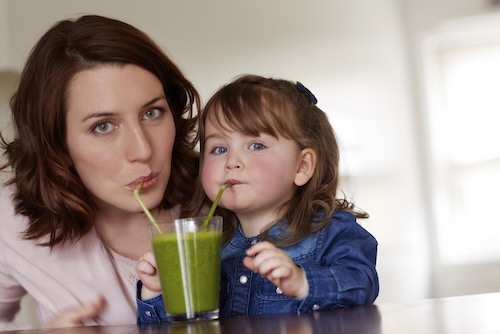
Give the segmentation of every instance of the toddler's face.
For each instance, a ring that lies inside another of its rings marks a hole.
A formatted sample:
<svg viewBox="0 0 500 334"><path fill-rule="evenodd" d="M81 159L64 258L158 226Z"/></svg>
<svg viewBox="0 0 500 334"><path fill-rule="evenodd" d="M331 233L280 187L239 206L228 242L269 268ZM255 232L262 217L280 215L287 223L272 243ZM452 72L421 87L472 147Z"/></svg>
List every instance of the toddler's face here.
<svg viewBox="0 0 500 334"><path fill-rule="evenodd" d="M215 126L210 116L205 123L205 133L204 162L202 168L202 185L209 198L213 201L221 185L230 180L233 186L226 190L221 199L220 206L235 212L241 221L243 217L252 216L267 217L265 224L269 223L269 217L276 217L276 208L291 198L296 188L295 179L300 163L301 151L295 141L280 136L276 137L262 133L257 137L250 136L231 130L229 125L225 123Z"/></svg>

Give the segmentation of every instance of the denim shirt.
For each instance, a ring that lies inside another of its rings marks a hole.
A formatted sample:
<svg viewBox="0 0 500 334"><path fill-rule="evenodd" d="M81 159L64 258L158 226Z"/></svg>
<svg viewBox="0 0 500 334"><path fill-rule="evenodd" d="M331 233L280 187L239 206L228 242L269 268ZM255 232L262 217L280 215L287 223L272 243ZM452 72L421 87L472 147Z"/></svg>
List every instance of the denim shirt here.
<svg viewBox="0 0 500 334"><path fill-rule="evenodd" d="M261 239L258 237L246 238L239 229L232 240L221 249L221 272L220 313L221 317L249 314L284 313L299 313L337 308L372 304L378 295L379 283L376 270L377 240L357 222L353 214L337 210L326 227L313 233L294 245L282 248L296 264L305 270L309 286L309 294L306 298L300 299L286 296L271 282L250 270L243 265L246 250ZM164 314L155 314L165 312L161 297L146 301L138 301L138 323L157 322L164 318ZM287 231L287 224L279 223L271 227L269 235L274 238Z"/></svg>
<svg viewBox="0 0 500 334"><path fill-rule="evenodd" d="M247 238L239 230L229 243L222 248L221 259L221 282L220 305L221 316L230 316L246 314L287 313L300 313L312 311L371 304L378 297L379 287L378 276L375 268L377 251L377 242L373 236L357 223L353 214L337 210L326 227L309 235L304 239L291 246L282 248L296 264L305 270L309 286L309 295L303 299L288 297L277 287L268 280L250 270L243 265L246 250L260 240L260 236ZM285 232L288 227L279 223L270 228L270 237L274 238Z"/></svg>

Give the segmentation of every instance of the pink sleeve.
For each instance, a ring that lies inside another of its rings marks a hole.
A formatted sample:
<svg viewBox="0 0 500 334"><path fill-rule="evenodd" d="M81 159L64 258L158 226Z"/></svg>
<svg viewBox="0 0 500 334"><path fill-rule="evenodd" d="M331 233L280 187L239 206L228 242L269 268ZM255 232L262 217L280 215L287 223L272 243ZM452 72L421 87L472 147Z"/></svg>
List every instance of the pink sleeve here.
<svg viewBox="0 0 500 334"><path fill-rule="evenodd" d="M29 327L16 324L14 324L13 320L20 308L21 300L26 293L25 289L10 275L9 263L5 253L6 243L4 239L6 235L5 226L1 226L0 230L4 230L0 235L0 330L19 329L25 329ZM11 209L6 207L10 201L1 198L0 207L0 213L7 213L11 211ZM5 219L1 219L0 224L7 225ZM9 259L15 263L15 259Z"/></svg>

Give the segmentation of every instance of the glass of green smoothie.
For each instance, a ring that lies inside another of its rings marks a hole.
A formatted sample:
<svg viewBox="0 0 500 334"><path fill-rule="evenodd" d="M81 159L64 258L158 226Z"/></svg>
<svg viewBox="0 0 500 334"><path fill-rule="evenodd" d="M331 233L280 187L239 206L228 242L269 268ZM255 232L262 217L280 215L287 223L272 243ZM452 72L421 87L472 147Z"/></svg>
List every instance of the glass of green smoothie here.
<svg viewBox="0 0 500 334"><path fill-rule="evenodd" d="M152 242L158 269L168 320L172 322L209 319L217 319L219 315L220 254L222 229L222 217L216 216L205 222L207 217L184 218L155 225L150 224L150 232L152 236Z"/></svg>

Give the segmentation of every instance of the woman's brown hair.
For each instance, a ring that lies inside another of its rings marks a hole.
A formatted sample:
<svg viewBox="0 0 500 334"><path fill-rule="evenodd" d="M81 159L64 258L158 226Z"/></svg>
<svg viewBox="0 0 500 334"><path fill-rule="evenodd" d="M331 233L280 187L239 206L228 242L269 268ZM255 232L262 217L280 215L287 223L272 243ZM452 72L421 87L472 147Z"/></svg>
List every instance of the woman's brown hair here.
<svg viewBox="0 0 500 334"><path fill-rule="evenodd" d="M10 103L16 134L12 141L8 141L1 135L1 145L7 160L0 170L11 168L14 176L6 183L16 185L14 199L16 212L28 217L29 223L24 235L25 239L34 240L41 245L53 247L69 240L77 239L89 231L94 221L94 212L88 192L76 173L69 165L69 155L66 143L66 104L68 84L73 76L80 71L107 64L134 64L154 74L161 82L175 121L176 131L170 179L160 208L170 208L177 204L184 204L191 200L195 186L194 181L198 173L199 156L195 149L196 114L200 104L198 92L156 43L144 33L131 25L114 19L88 14L75 20L64 20L57 23L44 34L33 48L21 75L19 86ZM180 214L190 215L183 206Z"/></svg>
<svg viewBox="0 0 500 334"><path fill-rule="evenodd" d="M326 225L336 210L350 211L358 218L367 218L368 214L360 210L355 210L354 204L346 200L337 198L339 179L339 149L335 135L326 114L316 106L314 96L300 84L296 84L289 81L262 77L253 75L246 75L221 88L207 103L199 119L199 129L201 156L201 164L203 164L205 125L208 118L216 125L220 126L222 118L234 130L250 136L258 136L262 132L276 137L280 135L297 143L300 149L309 148L313 149L317 156L317 164L312 178L303 187L297 187L293 198L280 208L281 216L289 227L286 235L277 240L272 240L276 245L286 246L297 242L313 231L320 229ZM235 214L219 207L217 214L224 216L224 230L223 243L228 242L234 234L238 225L238 220ZM265 240L270 238L264 230L262 236ZM322 217L316 220L312 223L316 216ZM277 222L271 222L270 226Z"/></svg>

